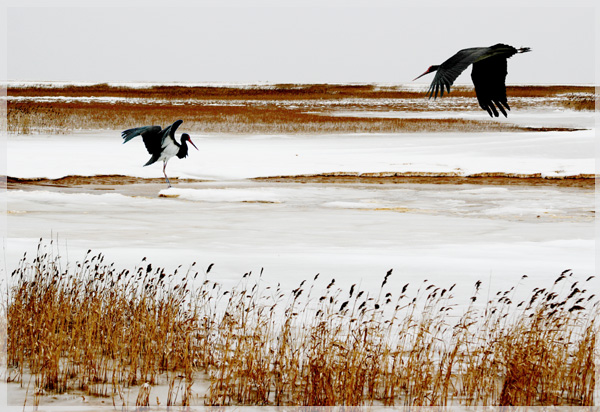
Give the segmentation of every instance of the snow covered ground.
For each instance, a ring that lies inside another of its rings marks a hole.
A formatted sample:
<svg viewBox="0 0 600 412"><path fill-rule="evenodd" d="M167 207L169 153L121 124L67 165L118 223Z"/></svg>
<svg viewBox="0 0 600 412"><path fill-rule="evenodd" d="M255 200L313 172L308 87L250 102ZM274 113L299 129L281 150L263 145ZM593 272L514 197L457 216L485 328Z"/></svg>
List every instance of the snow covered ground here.
<svg viewBox="0 0 600 412"><path fill-rule="evenodd" d="M339 172L406 172L471 174L488 172L522 174L540 173L546 176L567 176L581 174L595 174L594 144L595 132L589 129L575 132L536 132L479 134L438 133L327 135L250 135L244 136L192 135L192 139L199 148L199 153L191 147L189 158L184 160L172 159L168 167L168 175L175 177L217 180L245 179L256 177ZM69 135L41 135L11 136L8 141L8 175L13 177L32 178L44 177L55 178L70 175L90 176L104 174L118 174L143 177L162 177L160 166L142 167L149 158L140 138L123 145L118 132L101 131L97 132L80 132Z"/></svg>
<svg viewBox="0 0 600 412"><path fill-rule="evenodd" d="M387 270L394 269L390 287L427 280L445 287L457 283L457 297L468 297L479 279L493 291L513 286L526 274L525 293L569 268L579 277L595 274L594 191L589 189L548 186L506 186L410 184L336 184L261 182L247 179L255 177L342 172L408 172L469 174L491 172L561 176L595 173L593 116L575 112L537 112L509 115L521 124L571 124L588 130L573 132L549 132L446 134L243 136L192 135L200 151L192 150L187 160L172 159L168 167L169 175L203 180L178 184L167 190L166 185L146 184L143 190L129 192L116 186L86 192L54 189L16 190L7 191L7 235L4 242L6 264L0 269L10 271L26 250L32 255L40 238L57 238L61 255L78 261L89 248L124 267L133 267L145 257L154 264L173 268L195 262L202 268L213 262L212 279L234 285L245 272L264 269L263 280L291 288L320 272L325 283L334 277L341 288L360 282L364 288L378 288ZM119 132L97 131L60 135L9 136L8 143L8 175L19 178L105 175L112 174L162 178L161 165L142 167L149 157L140 138L122 146Z"/></svg>
<svg viewBox="0 0 600 412"><path fill-rule="evenodd" d="M511 123L519 126L528 127L550 127L583 128L593 129L595 124L595 116L593 112L577 112L562 110L550 110L546 108L540 108L523 111L515 111L509 112L509 119L497 119L497 120ZM479 110L458 112L454 111L428 111L416 112L394 111L344 111L340 110L326 113L329 115L340 116L348 116L378 118L408 118L437 119L456 118L468 120L491 120L487 113ZM530 102L535 100L529 97Z"/></svg>

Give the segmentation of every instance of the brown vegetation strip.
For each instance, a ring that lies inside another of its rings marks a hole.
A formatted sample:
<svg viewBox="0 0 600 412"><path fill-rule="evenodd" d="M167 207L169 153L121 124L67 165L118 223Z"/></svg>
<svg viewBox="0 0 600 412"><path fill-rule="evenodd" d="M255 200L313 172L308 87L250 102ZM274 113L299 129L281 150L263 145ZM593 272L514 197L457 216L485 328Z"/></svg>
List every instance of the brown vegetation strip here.
<svg viewBox="0 0 600 412"><path fill-rule="evenodd" d="M146 88L115 87L102 84L89 86L41 87L8 87L7 120L9 133L25 134L32 133L63 133L85 129L121 130L138 125L168 125L178 118L185 119L187 131L198 133L259 133L263 134L296 133L385 133L408 132L457 132L574 130L568 129L522 128L507 122L454 119L419 119L373 118L353 116L331 116L328 111L398 111L415 112L443 110L479 110L473 88L455 87L451 95L442 99L430 100L425 97L425 91L404 90L400 87L365 85L285 85L242 87L209 87L158 86ZM509 100L512 108L518 110L523 107L541 106L566 107L577 110L594 110L594 87L562 86L520 86L508 88ZM59 96L75 98L98 97L110 98L145 99L141 101L41 101L34 98ZM29 97L33 100L11 100L10 97Z"/></svg>
<svg viewBox="0 0 600 412"><path fill-rule="evenodd" d="M213 105L170 105L166 104L140 105L127 103L37 102L8 102L8 132L23 134L39 132L56 133L64 133L76 130L97 129L120 130L141 125L168 125L178 118L185 119L184 126L188 132L199 133L270 134L367 133L426 132L494 132L535 131L539 129L522 127L503 122L466 120L462 119L420 119L378 118L343 116L331 116L326 113L308 113L304 109L281 107L274 105L217 106ZM544 128L539 130L571 131L575 129L556 128L552 129Z"/></svg>
<svg viewBox="0 0 600 412"><path fill-rule="evenodd" d="M338 173L261 177L250 179L256 181L300 183L347 184L466 184L499 185L544 186L575 187L573 188L595 189L595 176L586 174L571 176L544 177L540 174L521 175L506 173L484 173L468 175L461 175L450 173L417 173L413 172L401 173L391 172L385 173L361 173L339 172ZM102 175L88 176L70 175L58 179L38 178L33 179L12 177L8 176L6 180L8 190L18 189L25 185L57 187L94 186L114 186L139 184L162 184L166 181L162 178L145 178L121 175ZM172 182L187 183L196 183L203 180L171 178Z"/></svg>
<svg viewBox="0 0 600 412"><path fill-rule="evenodd" d="M449 173L438 173L434 174L422 173L334 173L332 174L317 174L311 175L289 176L259 177L252 180L262 181L339 184L349 183L374 184L469 184L492 185L553 186L582 188L594 190L595 185L595 175L582 175L559 177L542 177L541 174L521 175L498 173L486 173L463 176Z"/></svg>
<svg viewBox="0 0 600 412"><path fill-rule="evenodd" d="M12 189L17 185L31 185L44 186L65 187L89 185L119 185L142 184L161 184L165 183L165 178L145 178L122 175L100 175L90 176L71 175L55 179L43 178L20 178L8 176L6 180L8 185L8 189ZM201 180L170 178L174 182L200 182Z"/></svg>
<svg viewBox="0 0 600 412"><path fill-rule="evenodd" d="M106 96L127 98L180 99L269 100L322 99L333 99L338 100L350 98L377 99L394 99L423 98L428 87L423 84L423 90L407 89L400 86L381 86L373 84L283 84L244 86L237 87L231 86L190 86L168 85L155 86L144 88L134 88L125 86L102 84L94 85L69 85L61 87L28 86L19 87L9 86L7 90L7 96L46 96L50 95L59 96L82 97ZM596 89L592 86L556 85L552 86L507 86L507 93L508 97L554 97L559 95L581 93L594 94ZM473 87L464 86L454 86L451 92L453 97L474 97Z"/></svg>

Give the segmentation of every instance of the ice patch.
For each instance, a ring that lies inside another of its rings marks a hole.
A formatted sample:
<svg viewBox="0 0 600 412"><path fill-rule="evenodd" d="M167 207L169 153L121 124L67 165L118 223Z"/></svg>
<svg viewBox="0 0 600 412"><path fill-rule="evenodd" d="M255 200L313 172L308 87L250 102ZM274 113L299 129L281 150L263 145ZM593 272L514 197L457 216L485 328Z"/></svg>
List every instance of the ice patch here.
<svg viewBox="0 0 600 412"><path fill-rule="evenodd" d="M159 196L164 197L174 197L191 201L212 202L256 202L277 203L281 202L280 198L272 192L264 190L258 190L231 188L213 189L182 189L173 187L159 191Z"/></svg>
<svg viewBox="0 0 600 412"><path fill-rule="evenodd" d="M482 211L483 214L490 216L524 216L541 215L555 213L557 212L557 210L545 208L526 207L510 206L500 206L498 207L491 207Z"/></svg>
<svg viewBox="0 0 600 412"><path fill-rule="evenodd" d="M103 204L111 205L120 204L129 204L137 202L144 202L143 198L134 198L116 193L102 193L98 194L80 193L65 193L41 190L31 191L15 190L11 190L6 192L9 200L15 200L32 201L45 204L64 204L88 206L91 202L96 205Z"/></svg>
<svg viewBox="0 0 600 412"><path fill-rule="evenodd" d="M508 193L510 189L503 187L478 187L480 188L468 189L464 189L460 190L461 194L473 194L494 195L504 195Z"/></svg>
<svg viewBox="0 0 600 412"><path fill-rule="evenodd" d="M361 202L353 202L339 201L335 201L333 202L327 202L322 205L325 207L333 208L352 209L365 209L370 207L366 204Z"/></svg>

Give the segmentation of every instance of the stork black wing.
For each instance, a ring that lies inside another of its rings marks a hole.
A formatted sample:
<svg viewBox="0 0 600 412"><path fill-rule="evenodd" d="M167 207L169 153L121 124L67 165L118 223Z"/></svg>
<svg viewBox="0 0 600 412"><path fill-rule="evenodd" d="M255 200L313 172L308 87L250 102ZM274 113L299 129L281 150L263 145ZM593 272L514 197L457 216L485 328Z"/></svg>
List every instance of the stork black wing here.
<svg viewBox="0 0 600 412"><path fill-rule="evenodd" d="M181 119L174 122L174 123L163 130L162 135L161 143L161 147L165 147L165 143L164 141L168 136L172 139L175 144L179 145L179 144L175 139L175 133L177 129L183 122Z"/></svg>
<svg viewBox="0 0 600 412"><path fill-rule="evenodd" d="M499 117L498 109L507 118L506 110L510 110L507 100L505 81L507 73L507 58L504 56L497 55L479 61L474 63L471 75L477 97L480 107L488 112L491 117Z"/></svg>
<svg viewBox="0 0 600 412"><path fill-rule="evenodd" d="M437 70L428 92L430 98L432 97L437 98L438 92L440 93L440 97L442 97L444 93L444 88L450 93L450 87L456 79L469 65L473 63L487 52L488 48L469 48L461 50L440 65Z"/></svg>
<svg viewBox="0 0 600 412"><path fill-rule="evenodd" d="M141 135L144 141L145 145L147 149L150 154L154 154L157 150L156 148L160 149L161 134L161 130L162 130L160 126L147 126L143 127L139 127L126 130L122 132L123 144L129 141L135 137Z"/></svg>
<svg viewBox="0 0 600 412"><path fill-rule="evenodd" d="M161 134L162 128L159 126L150 126L146 132L141 133L145 146L148 152L149 153L154 156L158 156L161 151Z"/></svg>

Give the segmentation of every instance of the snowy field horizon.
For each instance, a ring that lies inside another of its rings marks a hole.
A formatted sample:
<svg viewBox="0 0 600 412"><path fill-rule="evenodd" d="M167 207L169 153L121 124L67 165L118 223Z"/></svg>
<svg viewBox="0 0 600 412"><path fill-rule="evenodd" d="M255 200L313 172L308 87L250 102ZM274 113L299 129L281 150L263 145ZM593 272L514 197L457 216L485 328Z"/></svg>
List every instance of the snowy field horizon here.
<svg viewBox="0 0 600 412"><path fill-rule="evenodd" d="M76 86L86 86L104 84L111 86L118 87L124 86L133 88L140 87L138 88L158 86L177 86L202 87L206 86L223 87L231 86L238 87L255 87L273 86L285 84L294 85L312 85L316 84L329 85L373 85L382 87L393 86L409 89L428 89L430 82L425 80L401 82L365 82L361 81L351 82L332 82L326 81L320 82L276 81L278 82L268 81L203 81L199 82L189 81L154 81L150 80L146 81L114 80L107 81L103 80L99 81L87 80L78 81L68 80L30 80L8 79L0 82L0 85L11 87L19 87L40 86L53 87ZM578 83L574 82L558 83L506 82L506 86L577 86L598 87L593 83ZM453 87L472 87L472 84L467 81L458 81L453 83Z"/></svg>

